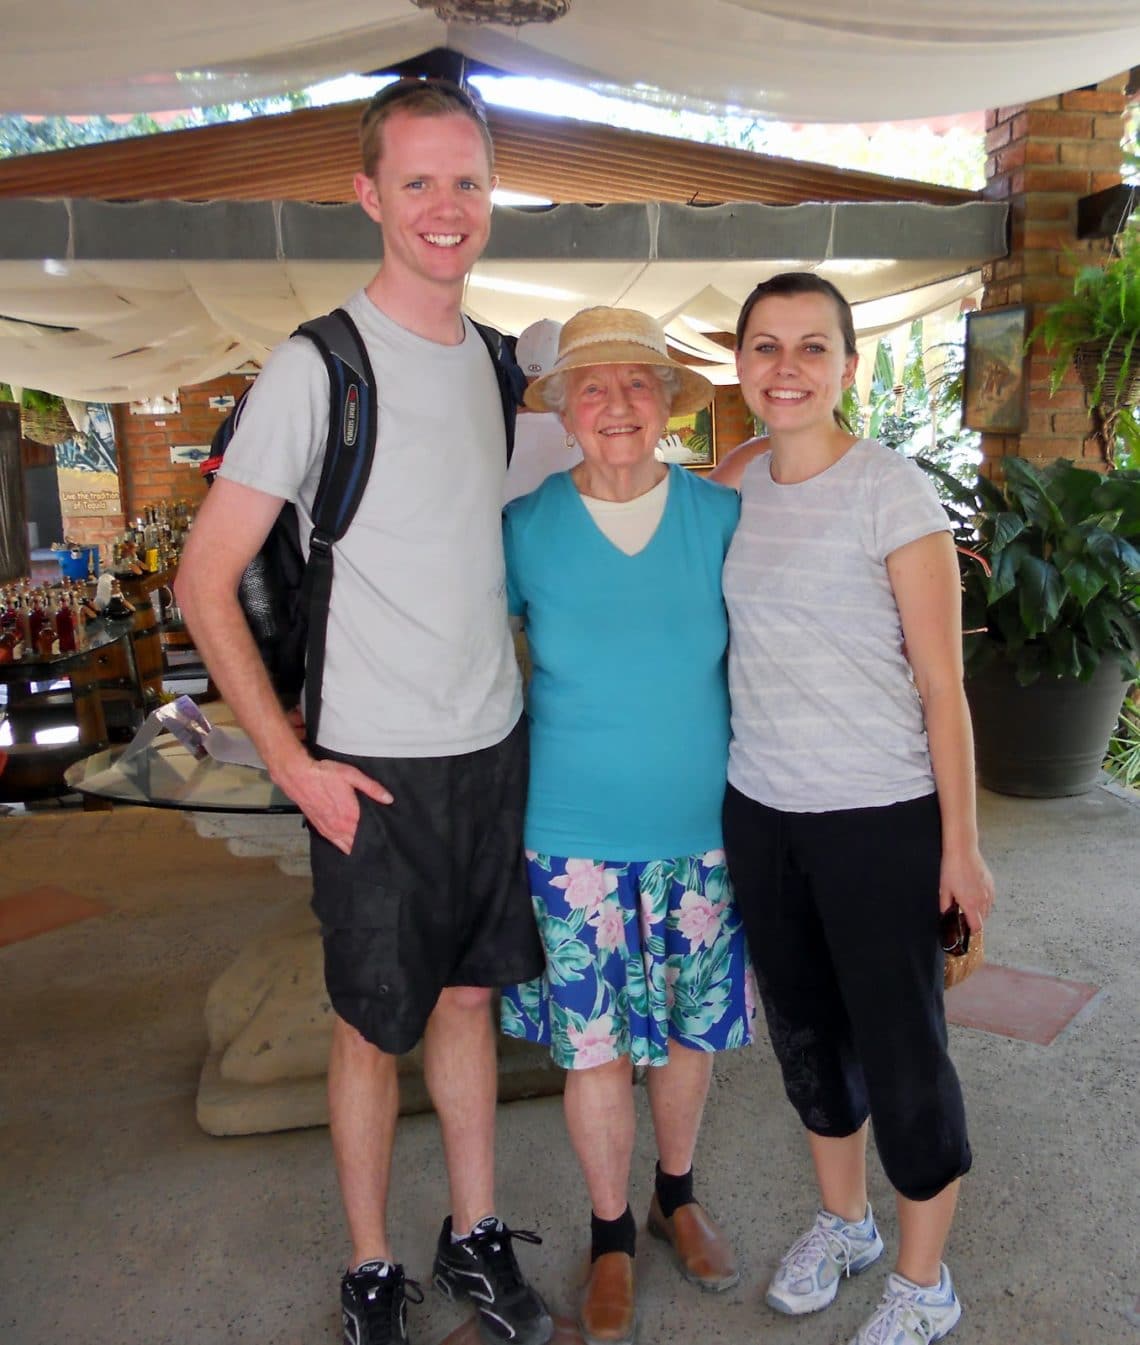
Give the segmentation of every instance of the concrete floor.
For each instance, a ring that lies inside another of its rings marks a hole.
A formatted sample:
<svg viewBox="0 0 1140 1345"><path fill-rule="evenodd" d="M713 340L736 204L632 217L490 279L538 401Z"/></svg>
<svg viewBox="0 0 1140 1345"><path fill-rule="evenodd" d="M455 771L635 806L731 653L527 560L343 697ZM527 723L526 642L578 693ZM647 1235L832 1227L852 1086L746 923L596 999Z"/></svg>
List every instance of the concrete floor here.
<svg viewBox="0 0 1140 1345"><path fill-rule="evenodd" d="M335 1283L346 1251L326 1130L213 1140L196 1129L193 1103L205 1042L201 1011L206 987L244 944L305 887L264 859L237 859L174 814L125 809L102 815L59 810L0 819L0 898L52 884L107 904L108 912L0 948L4 1068L0 1120L0 1340L5 1345L262 1342L315 1345L339 1340ZM952 1028L952 1045L967 1094L975 1156L948 1254L966 1313L953 1339L961 1345L1136 1345L1140 1338L1137 954L1140 907L1140 811L1135 800L1100 788L1076 800L1032 801L982 796L984 846L998 880L999 907L986 933L990 962L1094 984L1100 990L1048 1047L974 1029ZM716 1299L682 1284L658 1243L643 1237L638 1260L643 1343L842 1345L877 1300L883 1278L877 1269L843 1287L836 1306L810 1319L780 1319L762 1304L763 1287L782 1250L813 1216L814 1200L807 1157L766 1040L719 1060L698 1157L698 1192L735 1238L744 1267L739 1287ZM501 1107L499 1206L506 1220L544 1235L542 1248L520 1248L520 1258L556 1312L573 1314L572 1283L584 1246L589 1211L555 1098ZM392 1220L409 1273L425 1280L448 1195L432 1116L402 1120L395 1162ZM462 1313L430 1292L424 1307L411 1309L412 1339L432 1345L461 1326ZM631 1200L640 1219L649 1198L654 1154L647 1122L640 1127ZM872 1198L890 1251L897 1233L889 1190L872 1162Z"/></svg>

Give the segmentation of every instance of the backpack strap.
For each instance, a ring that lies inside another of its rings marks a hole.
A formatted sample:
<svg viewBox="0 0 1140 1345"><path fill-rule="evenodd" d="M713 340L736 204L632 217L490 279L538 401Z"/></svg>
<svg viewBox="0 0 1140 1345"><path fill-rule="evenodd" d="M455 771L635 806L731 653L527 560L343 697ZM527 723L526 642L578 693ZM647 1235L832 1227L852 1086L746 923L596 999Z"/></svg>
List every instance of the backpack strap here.
<svg viewBox="0 0 1140 1345"><path fill-rule="evenodd" d="M377 384L359 331L345 309L339 309L300 325L294 333L314 342L326 366L330 384L329 428L322 470L314 500L308 554L301 594L301 610L308 620L304 683L306 733L311 744L317 742L329 609L333 579L333 546L344 537L355 516L372 469L378 429ZM516 414L526 382L510 344L496 329L474 323L492 358L503 411L508 464L513 451Z"/></svg>
<svg viewBox="0 0 1140 1345"><path fill-rule="evenodd" d="M474 321L475 327L491 355L501 399L506 437L508 466L513 455L517 409L521 403L526 387L526 379L515 358L513 340L505 337L495 329Z"/></svg>
<svg viewBox="0 0 1140 1345"><path fill-rule="evenodd" d="M328 434L321 475L314 499L308 556L301 593L301 609L307 619L307 640L304 683L306 734L311 745L317 741L329 610L333 579L333 548L351 526L370 474L376 446L378 419L375 379L360 333L348 313L341 308L300 325L294 333L314 342L326 366L330 389Z"/></svg>

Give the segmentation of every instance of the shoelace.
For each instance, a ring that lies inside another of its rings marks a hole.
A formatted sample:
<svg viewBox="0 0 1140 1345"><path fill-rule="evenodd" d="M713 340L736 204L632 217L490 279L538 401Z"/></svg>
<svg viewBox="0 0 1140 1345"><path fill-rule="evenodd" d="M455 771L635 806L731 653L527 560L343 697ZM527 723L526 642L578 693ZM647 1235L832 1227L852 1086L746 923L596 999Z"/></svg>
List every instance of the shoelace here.
<svg viewBox="0 0 1140 1345"><path fill-rule="evenodd" d="M382 1276L377 1276L374 1283L363 1294L363 1312L368 1328L370 1345L390 1345L392 1338L390 1330L391 1324L391 1306L387 1294L381 1291L402 1292L404 1298L418 1305L424 1302L425 1295L419 1282L407 1278L400 1270L393 1270Z"/></svg>
<svg viewBox="0 0 1140 1345"><path fill-rule="evenodd" d="M792 1278L799 1278L814 1271L823 1257L833 1257L843 1263L843 1274L849 1275L852 1249L848 1240L838 1235L835 1231L822 1227L818 1223L792 1245L785 1258L789 1273Z"/></svg>
<svg viewBox="0 0 1140 1345"><path fill-rule="evenodd" d="M900 1329L919 1341L930 1342L933 1331L933 1326L930 1316L907 1294L888 1289L879 1307L866 1327L863 1336L866 1345L889 1345Z"/></svg>
<svg viewBox="0 0 1140 1345"><path fill-rule="evenodd" d="M513 1293L526 1285L512 1249L512 1240L538 1245L542 1244L542 1237L531 1231L511 1229L504 1224L501 1228L482 1231L475 1234L471 1240L476 1243L500 1289L507 1293Z"/></svg>

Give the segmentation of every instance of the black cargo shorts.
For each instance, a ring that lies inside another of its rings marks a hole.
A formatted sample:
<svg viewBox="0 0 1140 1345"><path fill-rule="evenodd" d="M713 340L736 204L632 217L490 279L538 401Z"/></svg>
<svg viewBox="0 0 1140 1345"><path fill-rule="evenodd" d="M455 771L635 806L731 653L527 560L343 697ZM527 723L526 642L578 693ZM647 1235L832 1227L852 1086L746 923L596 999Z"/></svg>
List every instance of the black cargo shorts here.
<svg viewBox="0 0 1140 1345"><path fill-rule="evenodd" d="M385 1053L405 1053L419 1041L442 989L451 986L499 987L539 976L544 968L544 956L532 908L521 838L529 768L525 716L498 745L444 758L361 758L317 748L314 756L350 764L387 786L396 801L384 806L360 794L361 817L349 856L310 828L314 893L311 905L322 927L327 990L336 1013Z"/></svg>

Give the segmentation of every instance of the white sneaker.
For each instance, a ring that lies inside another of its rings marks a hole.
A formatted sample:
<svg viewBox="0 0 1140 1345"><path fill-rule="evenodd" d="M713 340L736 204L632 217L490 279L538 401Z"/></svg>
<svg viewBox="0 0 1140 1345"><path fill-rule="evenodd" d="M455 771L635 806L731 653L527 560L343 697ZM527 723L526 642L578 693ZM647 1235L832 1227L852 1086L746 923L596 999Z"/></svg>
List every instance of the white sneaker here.
<svg viewBox="0 0 1140 1345"><path fill-rule="evenodd" d="M859 1273L875 1262L883 1251L883 1243L874 1222L871 1207L868 1203L863 1221L852 1223L821 1209L811 1229L793 1244L782 1259L766 1293L766 1303L779 1312L792 1315L808 1313L824 1308L834 1300L841 1276Z"/></svg>
<svg viewBox="0 0 1140 1345"><path fill-rule="evenodd" d="M940 1283L935 1287L922 1287L896 1273L888 1275L884 1295L879 1305L848 1345L928 1345L943 1338L954 1328L961 1316L961 1305L955 1293L947 1267L943 1264L940 1270Z"/></svg>

